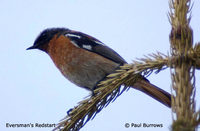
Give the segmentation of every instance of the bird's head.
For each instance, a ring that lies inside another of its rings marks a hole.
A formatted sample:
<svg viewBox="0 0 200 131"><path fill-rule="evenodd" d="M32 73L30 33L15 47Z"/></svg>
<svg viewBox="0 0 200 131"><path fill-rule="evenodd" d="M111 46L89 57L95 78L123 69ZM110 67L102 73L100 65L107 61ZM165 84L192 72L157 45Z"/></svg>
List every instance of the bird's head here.
<svg viewBox="0 0 200 131"><path fill-rule="evenodd" d="M28 48L27 49L27 50L34 49L39 49L45 52L47 51L48 45L50 41L55 35L59 36L63 34L65 32L69 30L70 29L64 28L50 28L46 29L40 33L40 34L36 39L33 45L34 46L32 46Z"/></svg>

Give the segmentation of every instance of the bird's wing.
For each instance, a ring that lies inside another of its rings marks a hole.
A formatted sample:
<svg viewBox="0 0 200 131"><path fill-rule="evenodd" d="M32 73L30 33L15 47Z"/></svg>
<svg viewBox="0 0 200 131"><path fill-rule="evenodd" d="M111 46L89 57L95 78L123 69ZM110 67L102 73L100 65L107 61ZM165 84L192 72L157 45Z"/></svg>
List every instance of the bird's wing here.
<svg viewBox="0 0 200 131"><path fill-rule="evenodd" d="M83 33L75 31L73 31L69 30L71 31L66 32L65 36L69 38L75 46L80 47L78 48L82 48L89 51L93 52L102 56L113 61L122 65L123 64L127 62L117 53L112 49L107 46L100 41L93 37Z"/></svg>

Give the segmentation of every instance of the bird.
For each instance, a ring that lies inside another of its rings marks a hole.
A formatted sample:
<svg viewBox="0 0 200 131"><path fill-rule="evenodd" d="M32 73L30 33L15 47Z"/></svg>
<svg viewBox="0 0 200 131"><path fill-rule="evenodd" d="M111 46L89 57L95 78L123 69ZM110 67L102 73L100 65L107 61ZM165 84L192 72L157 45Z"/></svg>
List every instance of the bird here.
<svg viewBox="0 0 200 131"><path fill-rule="evenodd" d="M38 49L48 54L56 66L64 76L70 81L76 85L80 87L84 88L93 92L97 88L98 88L97 84L106 78L106 76L112 73L121 66L127 63L119 54L99 40L91 36L84 33L66 28L60 27L55 28L48 28L43 30L38 36L31 47L27 48L27 50L34 49ZM156 86L150 83L144 76L141 80L139 80L131 87L137 90L141 91L146 94L168 107L171 108L171 94Z"/></svg>

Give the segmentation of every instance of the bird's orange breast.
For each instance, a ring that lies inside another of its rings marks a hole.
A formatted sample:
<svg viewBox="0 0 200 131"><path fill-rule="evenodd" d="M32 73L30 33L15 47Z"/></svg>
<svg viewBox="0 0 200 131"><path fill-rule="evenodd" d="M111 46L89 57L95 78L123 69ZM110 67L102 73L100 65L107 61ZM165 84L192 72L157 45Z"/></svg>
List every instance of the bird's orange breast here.
<svg viewBox="0 0 200 131"><path fill-rule="evenodd" d="M90 89L94 88L94 87L98 81L102 80L106 75L111 73L120 65L112 61L97 54L78 47L71 43L70 39L62 35L58 37L56 36L50 41L49 46L47 52L50 56L55 64L66 78L70 80L72 82L81 87L89 88Z"/></svg>

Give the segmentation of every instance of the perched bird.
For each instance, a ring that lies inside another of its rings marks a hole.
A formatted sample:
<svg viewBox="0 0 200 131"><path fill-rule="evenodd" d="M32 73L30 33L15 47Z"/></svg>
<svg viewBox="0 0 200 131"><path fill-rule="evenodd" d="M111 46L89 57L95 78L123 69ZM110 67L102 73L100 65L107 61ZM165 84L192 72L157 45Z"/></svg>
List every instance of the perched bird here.
<svg viewBox="0 0 200 131"><path fill-rule="evenodd" d="M57 67L66 78L73 83L80 87L93 91L97 86L98 82L104 79L108 74L112 73L120 66L127 63L120 55L97 39L93 37L83 33L65 28L50 28L43 31L36 39L32 47L27 48L27 50L32 49L38 49L43 51L47 53L51 58ZM133 88L141 91L152 97L168 107L171 107L171 95L165 91L159 88L152 84L145 78L134 84Z"/></svg>

